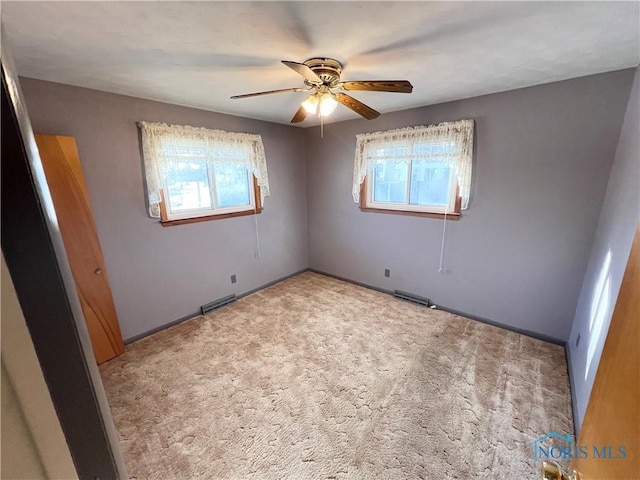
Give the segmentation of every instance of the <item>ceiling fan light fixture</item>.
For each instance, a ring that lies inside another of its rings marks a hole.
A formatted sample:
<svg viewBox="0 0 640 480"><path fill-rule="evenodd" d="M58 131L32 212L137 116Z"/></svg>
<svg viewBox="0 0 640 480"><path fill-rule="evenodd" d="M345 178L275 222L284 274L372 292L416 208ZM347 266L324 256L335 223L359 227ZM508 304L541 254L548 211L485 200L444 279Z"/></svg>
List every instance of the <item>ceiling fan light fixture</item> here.
<svg viewBox="0 0 640 480"><path fill-rule="evenodd" d="M301 123L309 114L318 116L322 124L322 119L332 114L339 103L366 119L371 120L378 117L380 113L346 93L340 92L335 93L331 91L333 89L380 92L412 93L413 87L408 80L375 80L341 81L342 64L334 59L322 57L315 57L307 60L303 63L281 60L284 64L302 76L304 80L305 88L290 88L264 91L232 96L231 99L237 99L289 92L310 92L308 97L302 103L292 118L290 123Z"/></svg>
<svg viewBox="0 0 640 480"><path fill-rule="evenodd" d="M302 105L307 112L314 115L317 113L320 100L316 94L311 94L302 104Z"/></svg>
<svg viewBox="0 0 640 480"><path fill-rule="evenodd" d="M334 112L338 104L338 103L331 93L325 93L320 97L319 104L319 111L320 115L324 117L329 115Z"/></svg>

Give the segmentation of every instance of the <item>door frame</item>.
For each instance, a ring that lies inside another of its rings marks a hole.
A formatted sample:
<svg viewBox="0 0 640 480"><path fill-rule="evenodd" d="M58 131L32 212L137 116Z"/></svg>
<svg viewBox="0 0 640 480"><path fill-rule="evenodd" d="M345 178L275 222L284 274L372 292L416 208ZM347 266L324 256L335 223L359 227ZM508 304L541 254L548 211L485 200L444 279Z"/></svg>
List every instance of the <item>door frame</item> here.
<svg viewBox="0 0 640 480"><path fill-rule="evenodd" d="M46 382L78 475L80 479L107 479L128 478L120 449L117 435L90 342L83 315L58 227L56 217L13 61L3 29L1 43L2 97L1 240L2 249Z"/></svg>

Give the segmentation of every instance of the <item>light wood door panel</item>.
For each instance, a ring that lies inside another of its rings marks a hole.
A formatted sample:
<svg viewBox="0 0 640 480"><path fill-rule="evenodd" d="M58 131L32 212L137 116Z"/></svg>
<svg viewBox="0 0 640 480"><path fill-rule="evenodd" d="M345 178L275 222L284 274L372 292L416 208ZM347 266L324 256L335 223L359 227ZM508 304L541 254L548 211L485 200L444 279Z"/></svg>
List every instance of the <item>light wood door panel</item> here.
<svg viewBox="0 0 640 480"><path fill-rule="evenodd" d="M74 137L43 135L36 135L36 140L54 205L61 233L82 307L97 363L102 363L124 352L123 342L101 249L97 234L84 178Z"/></svg>
<svg viewBox="0 0 640 480"><path fill-rule="evenodd" d="M615 454L618 446L625 446L627 455L626 459L606 459L590 457L575 459L572 465L585 480L600 479L614 480L621 479L640 479L640 226L636 231L634 241L626 268L589 401L579 436L579 445L594 446L612 446Z"/></svg>

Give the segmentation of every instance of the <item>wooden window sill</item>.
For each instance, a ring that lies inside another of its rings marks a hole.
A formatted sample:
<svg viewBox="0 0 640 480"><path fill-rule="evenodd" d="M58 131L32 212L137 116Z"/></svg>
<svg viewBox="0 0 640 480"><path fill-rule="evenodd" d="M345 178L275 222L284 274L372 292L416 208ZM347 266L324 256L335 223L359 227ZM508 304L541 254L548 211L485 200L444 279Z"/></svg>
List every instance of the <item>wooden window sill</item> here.
<svg viewBox="0 0 640 480"><path fill-rule="evenodd" d="M421 212L404 210L397 210L374 208L364 206L360 206L360 210L364 212L375 213L381 213L401 215L423 217L427 218L431 218L444 219L445 218L445 214L439 213ZM446 220L454 220L456 221L460 219L461 215L460 213L448 213L446 216Z"/></svg>
<svg viewBox="0 0 640 480"><path fill-rule="evenodd" d="M171 220L161 220L160 222L163 227L167 227L201 222L215 220L225 219L256 214L260 214L262 212L262 208L257 209L253 209L242 211L215 215L211 215L199 217L181 219Z"/></svg>

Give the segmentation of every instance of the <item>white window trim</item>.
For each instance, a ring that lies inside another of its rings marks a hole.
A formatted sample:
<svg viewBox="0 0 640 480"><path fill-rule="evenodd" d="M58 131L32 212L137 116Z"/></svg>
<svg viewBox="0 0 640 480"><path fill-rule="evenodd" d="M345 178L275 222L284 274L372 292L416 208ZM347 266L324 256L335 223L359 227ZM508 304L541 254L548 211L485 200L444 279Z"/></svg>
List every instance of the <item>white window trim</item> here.
<svg viewBox="0 0 640 480"><path fill-rule="evenodd" d="M390 210L397 210L426 213L437 213L446 214L454 213L457 198L456 191L457 182L455 174L451 174L449 178L449 199L447 205L418 205L410 204L411 176L412 168L410 159L409 161L407 176L406 198L406 202L382 202L374 200L375 184L375 164L370 166L368 171L368 175L371 181L367 186L366 192L367 196L366 201L366 206L370 208Z"/></svg>
<svg viewBox="0 0 640 480"><path fill-rule="evenodd" d="M253 174L247 169L247 183L250 199L248 204L229 207L220 207L215 205L218 201L216 187L211 165L208 165L208 176L210 184L210 188L211 198L214 204L213 207L205 207L194 209L187 209L174 213L171 211L170 196L165 194L166 210L166 216L169 221L204 217L256 210L255 193L255 189L253 183ZM168 192L166 184L166 179L163 179L163 192Z"/></svg>

